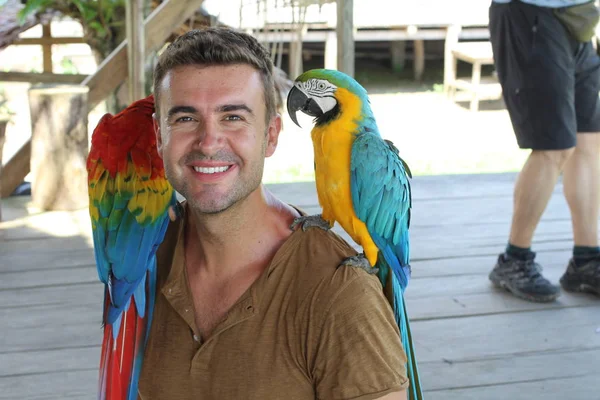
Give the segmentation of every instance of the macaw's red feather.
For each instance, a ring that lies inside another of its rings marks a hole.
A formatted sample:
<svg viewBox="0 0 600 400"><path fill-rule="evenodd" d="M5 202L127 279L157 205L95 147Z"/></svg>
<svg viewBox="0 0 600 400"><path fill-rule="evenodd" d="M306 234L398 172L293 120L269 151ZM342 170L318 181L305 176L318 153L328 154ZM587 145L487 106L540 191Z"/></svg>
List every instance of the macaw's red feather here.
<svg viewBox="0 0 600 400"><path fill-rule="evenodd" d="M123 314L120 332L115 340L112 325L105 326L101 352L99 386L99 399L112 400L123 400L137 397L137 394L129 393L134 361L140 351L144 351L144 340L146 329L146 319L139 317L134 298L132 298L130 306ZM108 300L106 304L107 309L110 304Z"/></svg>
<svg viewBox="0 0 600 400"><path fill-rule="evenodd" d="M114 116L107 114L102 117L93 133L91 150L87 162L88 172L94 170L94 164L101 162L112 178L119 172L124 174L127 170L128 154L143 153L150 161L144 162L139 167L151 178L155 176L164 177L164 167L162 161L157 152L155 136L146 133L154 131L152 115L154 111L154 97L151 95L133 103L124 110ZM133 160L136 165L138 160Z"/></svg>

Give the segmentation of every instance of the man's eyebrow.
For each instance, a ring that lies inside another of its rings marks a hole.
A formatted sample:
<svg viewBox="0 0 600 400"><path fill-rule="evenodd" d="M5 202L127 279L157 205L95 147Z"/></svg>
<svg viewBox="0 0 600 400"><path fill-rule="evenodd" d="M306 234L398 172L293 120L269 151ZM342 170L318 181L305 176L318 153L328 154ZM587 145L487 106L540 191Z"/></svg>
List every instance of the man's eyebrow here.
<svg viewBox="0 0 600 400"><path fill-rule="evenodd" d="M242 110L247 112L252 115L253 115L253 111L247 106L244 104L228 104L217 107L217 111L222 112L226 112L237 111Z"/></svg>
<svg viewBox="0 0 600 400"><path fill-rule="evenodd" d="M175 106L168 110L167 117L169 118L176 114L181 113L196 113L197 111L196 107L190 106Z"/></svg>

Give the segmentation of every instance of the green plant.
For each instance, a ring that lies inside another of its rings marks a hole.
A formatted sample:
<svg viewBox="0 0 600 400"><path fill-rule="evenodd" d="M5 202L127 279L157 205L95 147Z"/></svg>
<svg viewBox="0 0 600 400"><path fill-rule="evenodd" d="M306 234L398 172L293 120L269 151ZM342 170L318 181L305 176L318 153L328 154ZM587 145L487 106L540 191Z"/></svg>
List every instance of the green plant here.
<svg viewBox="0 0 600 400"><path fill-rule="evenodd" d="M20 10L19 19L22 24L28 16L50 10L58 11L62 15L75 19L82 24L86 41L95 53L98 61L104 59L125 38L125 0L31 0L26 2L25 7Z"/></svg>

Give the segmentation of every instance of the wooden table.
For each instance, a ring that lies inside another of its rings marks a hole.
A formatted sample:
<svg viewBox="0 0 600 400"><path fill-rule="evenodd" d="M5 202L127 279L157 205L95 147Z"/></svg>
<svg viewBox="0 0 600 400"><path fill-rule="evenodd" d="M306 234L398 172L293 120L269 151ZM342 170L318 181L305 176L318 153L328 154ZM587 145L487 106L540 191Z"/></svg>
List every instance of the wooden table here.
<svg viewBox="0 0 600 400"><path fill-rule="evenodd" d="M495 77L484 77L482 80L481 71L482 65L493 65L494 63L492 48L490 41L480 42L460 42L453 45L450 53L452 58L449 82L446 82L448 92L451 99L455 101L456 90L460 89L470 94L470 111L478 111L479 100L494 100L501 97L501 89L500 85ZM458 59L472 64L472 73L471 80L458 79L456 75L456 67Z"/></svg>

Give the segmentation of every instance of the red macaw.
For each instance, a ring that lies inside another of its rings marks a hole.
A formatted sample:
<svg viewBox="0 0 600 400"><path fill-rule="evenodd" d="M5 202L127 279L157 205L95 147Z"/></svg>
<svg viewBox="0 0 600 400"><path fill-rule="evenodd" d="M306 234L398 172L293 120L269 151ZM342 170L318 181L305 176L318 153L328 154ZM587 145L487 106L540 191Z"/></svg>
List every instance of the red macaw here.
<svg viewBox="0 0 600 400"><path fill-rule="evenodd" d="M152 117L154 110L154 100L153 95L135 102L116 115L107 114L102 117L93 133L91 148L87 161L89 200L89 210L92 223L95 256L99 278L105 285L105 296L103 318L104 333L101 354L98 398L104 400L137 399L137 388L145 345L149 331L155 299L156 279L156 261L155 252L162 241L169 222L168 210L175 202L175 193L165 176L163 162L158 155Z"/></svg>

